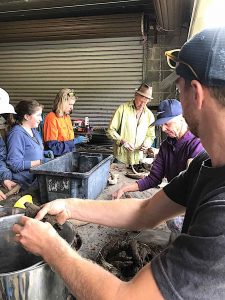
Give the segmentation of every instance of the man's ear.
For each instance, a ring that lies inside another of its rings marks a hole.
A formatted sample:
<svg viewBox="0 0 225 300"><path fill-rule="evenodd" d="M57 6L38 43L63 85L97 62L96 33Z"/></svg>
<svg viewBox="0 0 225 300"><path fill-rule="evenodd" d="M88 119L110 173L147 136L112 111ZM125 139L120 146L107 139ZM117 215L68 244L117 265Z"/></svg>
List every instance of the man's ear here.
<svg viewBox="0 0 225 300"><path fill-rule="evenodd" d="M204 101L204 90L202 85L199 81L195 80L192 80L191 83L191 85L194 91L194 98L196 102L196 104L198 109L201 109Z"/></svg>

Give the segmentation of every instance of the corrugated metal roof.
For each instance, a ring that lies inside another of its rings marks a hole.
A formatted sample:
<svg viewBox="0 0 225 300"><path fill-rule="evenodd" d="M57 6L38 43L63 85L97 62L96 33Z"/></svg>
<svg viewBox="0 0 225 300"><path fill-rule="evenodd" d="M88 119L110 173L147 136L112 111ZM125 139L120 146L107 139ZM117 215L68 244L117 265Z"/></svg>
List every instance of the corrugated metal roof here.
<svg viewBox="0 0 225 300"><path fill-rule="evenodd" d="M133 36L141 36L141 14L127 14L123 15L119 14L120 15L97 16L66 18L42 20L17 21L13 22L0 22L0 37L1 35L0 43L4 42L36 41L45 40L49 41L52 40L80 39L108 37Z"/></svg>
<svg viewBox="0 0 225 300"><path fill-rule="evenodd" d="M7 21L16 20L58 18L67 17L110 14L111 15L117 13L140 13L144 12L150 14L154 20L154 8L152 0L115 0L111 1L107 0L63 0L65 1L57 0L31 0L27 1L21 0L2 0L0 3L0 21Z"/></svg>

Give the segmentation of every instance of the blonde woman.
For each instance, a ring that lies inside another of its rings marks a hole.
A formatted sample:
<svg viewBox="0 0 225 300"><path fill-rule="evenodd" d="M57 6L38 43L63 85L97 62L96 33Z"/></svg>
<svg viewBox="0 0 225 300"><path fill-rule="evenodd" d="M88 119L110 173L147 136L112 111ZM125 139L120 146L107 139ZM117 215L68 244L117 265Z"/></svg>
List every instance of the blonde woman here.
<svg viewBox="0 0 225 300"><path fill-rule="evenodd" d="M64 88L59 91L54 101L53 108L52 112L48 113L44 120L43 135L45 145L46 149L52 150L55 156L59 156L68 152L75 150L75 145L79 143L83 143L87 141L87 137L80 136L74 139L74 133L70 115L73 109L73 107L77 98L73 89Z"/></svg>

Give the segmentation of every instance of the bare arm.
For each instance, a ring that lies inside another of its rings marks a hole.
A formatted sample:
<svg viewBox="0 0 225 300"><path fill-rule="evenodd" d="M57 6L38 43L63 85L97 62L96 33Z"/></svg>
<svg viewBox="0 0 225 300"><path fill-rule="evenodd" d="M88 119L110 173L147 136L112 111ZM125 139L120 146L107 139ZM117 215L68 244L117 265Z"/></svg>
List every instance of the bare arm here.
<svg viewBox="0 0 225 300"><path fill-rule="evenodd" d="M111 201L104 201L76 199L63 199L57 200L47 203L37 215L36 219L42 219L46 213L49 213L57 216L58 221L62 223L69 219L75 219L113 227L131 229L142 229L155 227L163 221L180 214L184 213L185 209L182 205L177 204L167 197L162 189L151 198L147 199L122 199Z"/></svg>
<svg viewBox="0 0 225 300"><path fill-rule="evenodd" d="M89 299L98 300L112 299L113 300L132 300L136 299L143 300L151 299L155 300L159 300L163 299L152 274L150 265L145 266L131 281L127 283L120 280L100 267L87 260L80 257L78 253L71 249L67 243L60 237L56 233L50 224L41 222L25 217L21 217L21 225L14 225L13 231L17 233L16 240L22 243L25 248L33 253L41 255L48 264L56 270L63 279L69 288L78 299L89 300ZM46 204L38 214L37 218L41 219L46 213L56 214L58 219L62 222L70 218L116 227L135 229L154 227L162 221L185 211L183 207L175 203L167 197L162 189L153 198L144 200L134 199L124 199L112 201L104 201L73 199L66 199L56 200Z"/></svg>
<svg viewBox="0 0 225 300"><path fill-rule="evenodd" d="M64 259L59 259L59 256L51 259L50 262L47 258L48 263L58 272L74 295L77 299L88 300L131 300L161 300L163 298L152 274L150 264L146 265L130 282L124 282L119 279L101 267L87 260L82 258L75 252L71 249L68 249L68 253Z"/></svg>
<svg viewBox="0 0 225 300"><path fill-rule="evenodd" d="M25 217L22 217L19 224L14 225L13 230L17 235L15 239L20 242L28 251L42 256L47 263L60 275L70 290L77 299L88 300L136 300L134 299L145 300L150 299L159 300L163 299L153 277L150 265L146 265L130 282L124 282L119 279L101 267L83 258L68 245L56 232L49 223L43 223L36 220Z"/></svg>
<svg viewBox="0 0 225 300"><path fill-rule="evenodd" d="M147 199L124 199L112 201L79 200L76 204L70 201L71 214L72 218L113 227L132 229L141 229L154 227L161 223L161 222L179 214L184 213L185 209L184 207L174 202L167 197L162 189L151 198Z"/></svg>

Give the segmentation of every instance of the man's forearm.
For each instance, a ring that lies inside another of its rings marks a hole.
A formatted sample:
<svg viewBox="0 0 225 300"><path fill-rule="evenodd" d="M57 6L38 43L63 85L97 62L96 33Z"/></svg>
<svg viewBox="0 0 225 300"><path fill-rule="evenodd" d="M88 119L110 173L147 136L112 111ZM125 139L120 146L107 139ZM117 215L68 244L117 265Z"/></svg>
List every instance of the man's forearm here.
<svg viewBox="0 0 225 300"><path fill-rule="evenodd" d="M112 201L108 200L93 200L85 199L87 200L77 199L68 199L68 207L70 211L71 218L103 225L107 226L120 228L135 229L142 227L141 223L143 211L146 204L148 200L144 199L134 199L130 198L128 199L120 199Z"/></svg>
<svg viewBox="0 0 225 300"><path fill-rule="evenodd" d="M107 200L90 200L72 199L68 199L67 205L71 218L103 225L120 228L124 228L133 230L151 228L156 226L165 220L169 218L184 212L184 208L171 200L167 196L162 189L151 198L147 199L120 199L111 201Z"/></svg>
<svg viewBox="0 0 225 300"><path fill-rule="evenodd" d="M137 300L135 299L143 300L152 299L157 300L161 300L163 299L152 275L151 269L149 265L147 265L129 282L124 282L113 275L96 264L81 257L80 255L67 245L65 246L66 242L62 241L55 247L56 251L47 251L47 255L43 257L47 263L57 272L64 281L70 291L77 299L82 300Z"/></svg>
<svg viewBox="0 0 225 300"><path fill-rule="evenodd" d="M116 293L121 282L120 280L99 266L83 258L69 246L65 247L61 245L62 247L59 246L56 253L53 254L48 251L48 255L44 257L45 261L57 272L64 281L69 289L76 298L77 299L88 300L92 299L93 300L117 299L116 297Z"/></svg>

